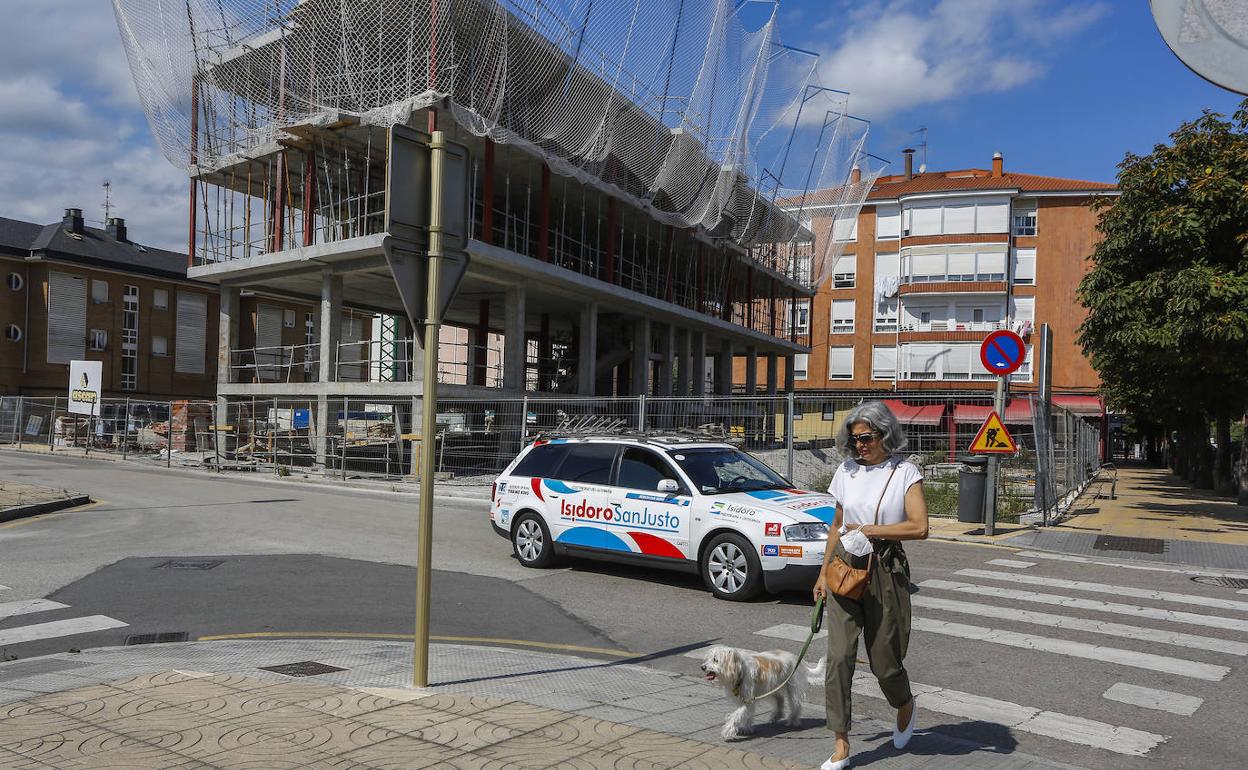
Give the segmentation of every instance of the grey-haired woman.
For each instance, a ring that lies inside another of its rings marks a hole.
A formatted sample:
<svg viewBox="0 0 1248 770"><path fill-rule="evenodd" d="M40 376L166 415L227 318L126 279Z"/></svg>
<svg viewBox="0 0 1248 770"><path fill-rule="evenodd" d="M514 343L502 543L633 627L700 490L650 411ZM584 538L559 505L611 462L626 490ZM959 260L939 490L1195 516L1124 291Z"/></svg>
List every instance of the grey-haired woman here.
<svg viewBox="0 0 1248 770"><path fill-rule="evenodd" d="M829 535L823 568L814 588L815 599L827 596L828 656L826 660L825 692L828 727L835 732L836 746L822 770L841 770L849 764L848 732L851 720L851 690L860 633L864 637L872 671L890 705L898 711L892 742L900 750L912 737L915 721L915 701L904 664L911 627L909 566L900 541L924 539L928 536L928 512L922 488L922 470L894 454L905 446L905 434L892 412L880 400L862 403L848 414L837 442L848 449L851 457L839 466L827 491L836 498L836 517ZM869 539L875 556L865 593L855 600L830 592L829 565L836 556L855 569L867 568L870 556L853 556L840 544L841 536L856 528Z"/></svg>

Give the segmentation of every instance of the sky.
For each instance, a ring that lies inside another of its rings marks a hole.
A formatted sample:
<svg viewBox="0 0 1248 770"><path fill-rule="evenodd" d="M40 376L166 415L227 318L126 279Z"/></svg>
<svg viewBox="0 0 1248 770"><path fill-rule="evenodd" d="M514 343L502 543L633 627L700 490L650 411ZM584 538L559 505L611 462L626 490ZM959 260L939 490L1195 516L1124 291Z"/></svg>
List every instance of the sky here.
<svg viewBox="0 0 1248 770"><path fill-rule="evenodd" d="M1230 115L1242 98L1201 80L1172 55L1154 26L1145 0L781 0L778 23L784 43L820 53L819 78L823 85L849 91L850 112L871 121L870 151L900 167L901 149L922 143L918 128L927 128L926 163L933 170L989 166L993 152L1002 151L1007 170L1111 182L1125 152L1146 153L1181 123L1209 108ZM113 216L125 217L133 241L183 251L186 241L188 184L184 172L169 164L156 147L139 104L108 0L1 0L4 23L0 30L0 216L45 223L59 219L65 207L82 207L89 224L103 222L104 180L111 181Z"/></svg>

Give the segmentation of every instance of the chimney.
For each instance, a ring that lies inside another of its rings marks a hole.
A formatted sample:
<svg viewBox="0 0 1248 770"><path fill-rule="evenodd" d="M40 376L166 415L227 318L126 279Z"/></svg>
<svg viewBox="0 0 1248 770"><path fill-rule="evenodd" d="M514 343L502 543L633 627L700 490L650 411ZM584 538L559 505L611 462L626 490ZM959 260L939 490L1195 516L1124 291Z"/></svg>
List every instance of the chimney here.
<svg viewBox="0 0 1248 770"><path fill-rule="evenodd" d="M84 231L84 221L81 208L66 208L62 221L64 229L71 233L81 235Z"/></svg>
<svg viewBox="0 0 1248 770"><path fill-rule="evenodd" d="M911 148L907 148L902 151L904 156L904 179L909 180L913 179L913 161L915 150Z"/></svg>
<svg viewBox="0 0 1248 770"><path fill-rule="evenodd" d="M124 218L112 217L107 220L106 227L106 231L109 236L115 240L121 242L128 242L126 226Z"/></svg>
<svg viewBox="0 0 1248 770"><path fill-rule="evenodd" d="M850 180L852 184L859 184L861 181L861 169L859 165L856 164L852 167Z"/></svg>
<svg viewBox="0 0 1248 770"><path fill-rule="evenodd" d="M994 153L992 160L992 177L999 178L1003 176L1003 157L1001 152L998 151Z"/></svg>

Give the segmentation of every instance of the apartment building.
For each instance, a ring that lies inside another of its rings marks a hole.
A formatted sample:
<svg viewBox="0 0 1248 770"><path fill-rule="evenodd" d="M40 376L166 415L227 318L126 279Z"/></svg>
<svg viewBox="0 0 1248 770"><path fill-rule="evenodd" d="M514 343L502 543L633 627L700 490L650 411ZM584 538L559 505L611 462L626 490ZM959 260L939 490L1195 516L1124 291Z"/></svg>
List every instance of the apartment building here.
<svg viewBox="0 0 1248 770"><path fill-rule="evenodd" d="M1054 333L1053 386L1059 402L1089 416L1102 414L1097 376L1075 341L1083 313L1075 292L1098 237L1093 199L1117 193L1113 184L1008 172L1000 153L993 156L991 168L914 173L912 151L905 151L905 173L879 178L857 217L837 219L835 205L815 206L806 211L816 233L845 242L830 277L810 300L799 300L795 312L798 340L811 350L795 357L794 384L797 389L878 391L911 394L993 389L995 376L983 370L977 350L989 332L1007 328L1018 332L1028 344L1027 363L1011 377L1011 392L1033 392L1037 386L1031 355L1034 328L1046 322Z"/></svg>

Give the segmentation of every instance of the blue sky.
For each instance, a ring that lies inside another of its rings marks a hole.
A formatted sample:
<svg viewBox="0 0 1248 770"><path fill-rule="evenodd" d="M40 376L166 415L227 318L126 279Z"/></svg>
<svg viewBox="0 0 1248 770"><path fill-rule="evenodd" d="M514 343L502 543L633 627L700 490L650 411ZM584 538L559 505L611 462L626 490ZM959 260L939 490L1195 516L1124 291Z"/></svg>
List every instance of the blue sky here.
<svg viewBox="0 0 1248 770"><path fill-rule="evenodd" d="M921 126L928 127L928 163L933 170L988 166L992 153L1000 149L1010 170L1111 182L1125 151L1146 152L1179 124L1208 108L1231 114L1240 98L1200 80L1171 54L1152 23L1146 0L781 0L780 31L786 43L822 53L820 76L825 85L851 90L850 112L872 120L871 150L900 166L900 149L919 140L908 133ZM64 206L82 207L89 220L102 220L103 179L113 181L114 215L126 217L134 240L179 250L185 248L187 182L183 172L170 165L157 150L134 92L109 1L99 0L3 0L6 24L0 30L0 215L45 223L58 219Z"/></svg>

